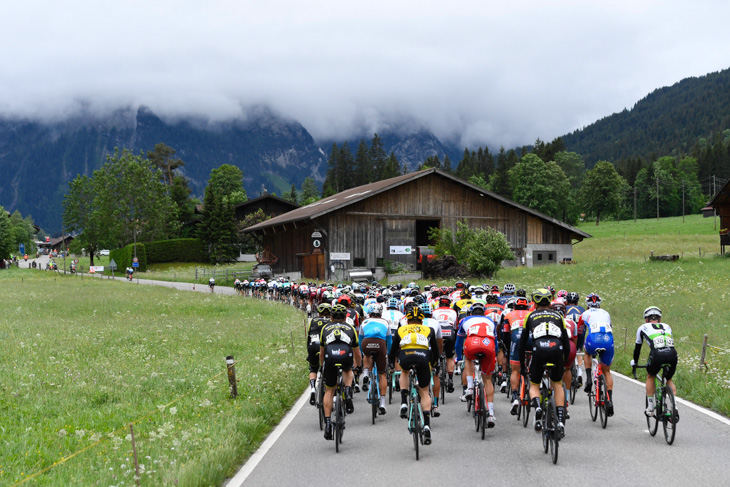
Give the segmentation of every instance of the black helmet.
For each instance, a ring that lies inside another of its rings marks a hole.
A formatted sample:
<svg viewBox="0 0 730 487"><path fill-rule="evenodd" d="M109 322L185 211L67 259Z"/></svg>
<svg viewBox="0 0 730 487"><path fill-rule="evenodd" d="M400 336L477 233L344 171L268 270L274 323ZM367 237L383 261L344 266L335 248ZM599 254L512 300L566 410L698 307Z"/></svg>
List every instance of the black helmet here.
<svg viewBox="0 0 730 487"><path fill-rule="evenodd" d="M579 294L576 292L569 292L566 297L566 299L567 303L572 304L577 304L579 300Z"/></svg>

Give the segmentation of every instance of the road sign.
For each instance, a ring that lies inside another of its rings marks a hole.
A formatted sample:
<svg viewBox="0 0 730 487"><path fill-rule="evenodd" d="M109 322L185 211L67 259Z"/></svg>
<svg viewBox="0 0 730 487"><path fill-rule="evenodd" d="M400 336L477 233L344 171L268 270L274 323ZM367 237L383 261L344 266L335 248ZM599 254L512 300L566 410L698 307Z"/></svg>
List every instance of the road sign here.
<svg viewBox="0 0 730 487"><path fill-rule="evenodd" d="M132 265L132 267L136 268L139 267L139 263L137 262L133 262Z"/></svg>
<svg viewBox="0 0 730 487"><path fill-rule="evenodd" d="M349 261L352 255L348 252L331 252L330 255L330 260L333 261L337 261L341 260L345 261Z"/></svg>
<svg viewBox="0 0 730 487"><path fill-rule="evenodd" d="M138 263L138 259L137 257L133 257L132 261L134 262L132 263Z"/></svg>
<svg viewBox="0 0 730 487"><path fill-rule="evenodd" d="M322 233L318 230L315 230L311 235L312 250L312 254L322 254L324 249L324 242Z"/></svg>
<svg viewBox="0 0 730 487"><path fill-rule="evenodd" d="M77 258L75 259L74 259L73 263L76 264L80 263L79 262L79 259ZM112 259L112 264L116 266L116 265Z"/></svg>
<svg viewBox="0 0 730 487"><path fill-rule="evenodd" d="M117 265L114 259L111 259L110 263L109 264L109 269L113 271L117 270ZM78 259L77 260L76 258L75 263L78 263Z"/></svg>
<svg viewBox="0 0 730 487"><path fill-rule="evenodd" d="M25 247L24 243L20 243L19 246L19 253L21 256L25 254Z"/></svg>

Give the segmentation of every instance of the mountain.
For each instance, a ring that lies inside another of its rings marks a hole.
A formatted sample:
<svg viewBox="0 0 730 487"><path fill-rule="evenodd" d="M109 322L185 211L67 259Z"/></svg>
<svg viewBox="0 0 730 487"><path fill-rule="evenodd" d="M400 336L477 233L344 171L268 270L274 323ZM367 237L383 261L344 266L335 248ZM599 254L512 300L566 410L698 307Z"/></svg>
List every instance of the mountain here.
<svg viewBox="0 0 730 487"><path fill-rule="evenodd" d="M298 186L309 176L322 181L326 170L326 157L302 124L275 116L265 108L258 109L246 119L220 123L209 123L205 120L189 119L166 122L146 107L136 109L121 109L104 118L86 113L59 122L48 123L26 120L0 119L0 205L11 211L18 208L24 216L31 215L37 224L51 233L59 233L61 229L62 203L69 182L79 174L91 175L117 147L129 149L135 153L151 151L157 143L163 142L177 150L177 154L186 164L181 170L189 179L194 194L202 197L211 170L225 163L235 165L243 170L245 188L251 197L258 196L264 186L270 192L282 193L294 183Z"/></svg>
<svg viewBox="0 0 730 487"><path fill-rule="evenodd" d="M645 160L651 159L652 155L659 156L689 154L703 138L708 140L730 128L730 68L722 71L685 79L671 86L657 89L636 103L631 109L605 117L590 125L561 137L566 149L582 154L589 169L599 160L616 161L627 158L641 157Z"/></svg>

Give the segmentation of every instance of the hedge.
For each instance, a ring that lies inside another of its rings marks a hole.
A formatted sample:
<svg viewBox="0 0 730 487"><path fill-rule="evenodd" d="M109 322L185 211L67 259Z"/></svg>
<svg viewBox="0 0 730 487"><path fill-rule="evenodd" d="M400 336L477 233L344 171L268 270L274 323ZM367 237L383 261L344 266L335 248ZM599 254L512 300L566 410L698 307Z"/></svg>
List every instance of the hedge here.
<svg viewBox="0 0 730 487"><path fill-rule="evenodd" d="M203 262L207 260L202 243L199 239L175 239L137 244L137 255L139 262L139 266L136 270L145 272L148 264L171 262ZM114 250L110 252L110 258L115 260L119 270L132 266L132 259L134 256L134 244L130 244L120 249Z"/></svg>

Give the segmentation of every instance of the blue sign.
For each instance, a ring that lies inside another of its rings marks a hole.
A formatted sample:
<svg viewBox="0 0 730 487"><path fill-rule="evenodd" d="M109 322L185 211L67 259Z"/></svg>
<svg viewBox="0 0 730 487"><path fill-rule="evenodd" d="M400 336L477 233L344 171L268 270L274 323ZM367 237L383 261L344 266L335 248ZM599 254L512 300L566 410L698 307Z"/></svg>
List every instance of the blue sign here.
<svg viewBox="0 0 730 487"><path fill-rule="evenodd" d="M132 265L132 267L139 267L139 263L137 262L133 262Z"/></svg>
<svg viewBox="0 0 730 487"><path fill-rule="evenodd" d="M24 243L20 243L19 246L19 254L24 255L25 253L25 248Z"/></svg>

